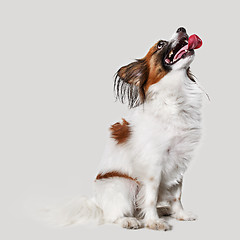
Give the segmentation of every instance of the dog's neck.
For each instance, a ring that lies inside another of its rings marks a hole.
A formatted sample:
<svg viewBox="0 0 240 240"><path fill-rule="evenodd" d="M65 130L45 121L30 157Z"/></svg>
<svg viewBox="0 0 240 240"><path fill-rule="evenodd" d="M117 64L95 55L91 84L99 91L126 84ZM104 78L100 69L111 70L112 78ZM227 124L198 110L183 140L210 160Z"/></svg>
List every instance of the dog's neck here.
<svg viewBox="0 0 240 240"><path fill-rule="evenodd" d="M199 109L201 106L201 101L202 91L198 87L195 82L190 79L187 74L186 69L172 71L169 73L157 83L152 85L147 93L146 100L143 104L136 108L136 111L140 113L142 112L144 115L160 117L162 118L177 117L186 109ZM194 98L191 97L194 96Z"/></svg>
<svg viewBox="0 0 240 240"><path fill-rule="evenodd" d="M177 70L179 71L174 71L169 73L157 83L153 85L149 88L149 92L148 92L146 101L144 105L145 109L147 107L152 108L154 112L155 112L164 107L164 106L175 105L176 105L178 98L182 96L183 95L184 83L188 80L189 80L186 73L186 70Z"/></svg>

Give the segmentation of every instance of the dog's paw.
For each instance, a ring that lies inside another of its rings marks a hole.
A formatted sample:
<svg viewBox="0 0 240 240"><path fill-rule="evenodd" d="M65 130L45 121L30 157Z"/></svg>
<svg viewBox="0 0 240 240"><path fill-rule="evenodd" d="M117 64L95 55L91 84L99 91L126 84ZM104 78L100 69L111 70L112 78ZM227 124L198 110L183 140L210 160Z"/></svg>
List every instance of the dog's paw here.
<svg viewBox="0 0 240 240"><path fill-rule="evenodd" d="M156 219L152 220L146 220L145 225L145 227L153 230L165 230L163 231L171 230L171 225L168 224L165 220L161 219Z"/></svg>
<svg viewBox="0 0 240 240"><path fill-rule="evenodd" d="M179 212L174 214L171 216L180 221L193 221L197 220L197 215L193 214L195 213L189 212L181 211Z"/></svg>
<svg viewBox="0 0 240 240"><path fill-rule="evenodd" d="M142 227L142 222L137 219L133 217L122 217L124 218L120 218L114 222L118 224L121 226L121 227L129 229L138 229Z"/></svg>

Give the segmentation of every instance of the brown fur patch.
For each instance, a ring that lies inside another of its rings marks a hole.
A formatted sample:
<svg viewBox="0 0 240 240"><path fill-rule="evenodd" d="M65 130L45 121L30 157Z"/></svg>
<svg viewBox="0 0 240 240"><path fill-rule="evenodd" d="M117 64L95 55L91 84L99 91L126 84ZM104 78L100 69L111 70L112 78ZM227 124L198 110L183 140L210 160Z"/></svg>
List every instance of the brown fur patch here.
<svg viewBox="0 0 240 240"><path fill-rule="evenodd" d="M126 174L121 173L117 171L113 171L109 172L105 173L106 174L101 173L97 175L96 180L106 179L109 178L118 177L128 179L134 181L138 184L139 184L139 183L136 178L133 178Z"/></svg>
<svg viewBox="0 0 240 240"><path fill-rule="evenodd" d="M111 137L117 141L117 144L121 144L126 142L130 136L131 132L129 124L124 118L122 118L123 122L121 123L118 122L114 124L110 127L111 135Z"/></svg>
<svg viewBox="0 0 240 240"><path fill-rule="evenodd" d="M157 48L157 44L155 44L149 51L145 58L148 66L149 72L148 79L144 87L145 92L147 92L148 88L152 85L160 81L167 73L167 72L163 67L156 55L153 53L155 53Z"/></svg>

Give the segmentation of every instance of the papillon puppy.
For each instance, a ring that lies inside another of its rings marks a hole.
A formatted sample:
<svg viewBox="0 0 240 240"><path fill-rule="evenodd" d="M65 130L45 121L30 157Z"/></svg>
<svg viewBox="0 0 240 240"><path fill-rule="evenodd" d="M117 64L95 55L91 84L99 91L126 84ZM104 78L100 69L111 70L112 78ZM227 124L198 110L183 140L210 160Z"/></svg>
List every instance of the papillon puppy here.
<svg viewBox="0 0 240 240"><path fill-rule="evenodd" d="M201 39L195 34L188 37L185 28L180 26L169 41L161 40L152 46L145 57L120 68L116 74L114 85L116 96L123 103L127 102L130 108L129 115L111 126L109 130L109 138L94 184L94 195L92 199L82 198L69 210L65 210L65 223L78 223L83 221L96 219L99 223L116 223L125 228L136 229L144 227L155 230L169 230L171 227L165 219L160 214L159 208L167 209L167 214L179 220L191 221L196 219L195 215L184 210L181 201L183 176L193 156L194 151L200 139L201 131L201 108L202 92L190 71L190 67L195 55L194 49L201 47L202 43Z"/></svg>

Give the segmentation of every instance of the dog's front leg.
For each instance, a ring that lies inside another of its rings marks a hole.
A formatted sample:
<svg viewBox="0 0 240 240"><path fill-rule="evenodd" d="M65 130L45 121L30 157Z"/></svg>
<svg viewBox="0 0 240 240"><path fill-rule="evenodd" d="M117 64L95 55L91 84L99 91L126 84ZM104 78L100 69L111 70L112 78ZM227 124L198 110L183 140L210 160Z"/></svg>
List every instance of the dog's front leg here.
<svg viewBox="0 0 240 240"><path fill-rule="evenodd" d="M165 219L159 218L157 211L157 206L156 208L158 197L158 191L159 185L161 178L161 172L160 168L158 172L157 170L157 174L152 174L152 176L145 179L143 183L143 190L144 198L142 210L144 213L144 219L145 227L155 230L168 230L172 227L164 220ZM156 168L154 172L156 173Z"/></svg>

